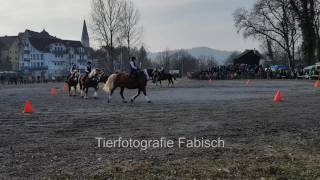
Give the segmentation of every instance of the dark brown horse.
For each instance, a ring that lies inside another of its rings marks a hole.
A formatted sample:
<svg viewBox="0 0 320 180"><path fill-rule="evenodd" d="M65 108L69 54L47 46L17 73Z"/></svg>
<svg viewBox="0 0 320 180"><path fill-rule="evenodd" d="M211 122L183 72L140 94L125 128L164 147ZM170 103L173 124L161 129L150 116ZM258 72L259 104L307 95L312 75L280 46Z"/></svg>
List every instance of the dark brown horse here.
<svg viewBox="0 0 320 180"><path fill-rule="evenodd" d="M136 77L133 77L128 74L124 73L112 74L109 78L103 89L109 94L108 101L110 104L112 96L115 90L119 87L121 88L120 93L121 96L124 103L128 103L127 102L124 96L124 90L125 88L130 89L138 89L138 91L137 95L136 95L131 98L131 102L135 102L133 101L143 92L144 95L149 104L151 102L147 95L146 91L147 81L148 81L146 76L144 72L142 71L138 71Z"/></svg>
<svg viewBox="0 0 320 180"><path fill-rule="evenodd" d="M69 97L70 96L76 96L77 85L78 85L79 80L79 76L80 76L79 72L74 72L74 73L69 75L67 80L66 82L68 86ZM73 95L71 92L71 91L73 87L74 91Z"/></svg>
<svg viewBox="0 0 320 180"><path fill-rule="evenodd" d="M93 69L91 73L87 76L84 75L80 77L80 81L79 82L81 93L81 97L85 98L85 99L89 98L87 96L88 91L90 87L95 89L94 95L94 98L97 98L98 94L99 84L101 76L103 73L103 71L99 69Z"/></svg>
<svg viewBox="0 0 320 180"><path fill-rule="evenodd" d="M176 79L172 74L164 73L165 72L161 73L160 71L155 71L153 75L153 83L155 83L159 82L162 87L162 81L167 80L168 80L168 86L170 86L170 83L173 87L174 85L174 80L176 80Z"/></svg>

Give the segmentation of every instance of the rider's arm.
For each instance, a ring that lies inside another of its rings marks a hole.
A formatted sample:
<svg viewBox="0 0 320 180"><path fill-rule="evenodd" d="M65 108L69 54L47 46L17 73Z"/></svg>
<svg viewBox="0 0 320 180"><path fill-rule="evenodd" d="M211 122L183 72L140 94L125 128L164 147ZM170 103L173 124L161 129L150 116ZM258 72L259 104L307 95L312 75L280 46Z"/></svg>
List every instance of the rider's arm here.
<svg viewBox="0 0 320 180"><path fill-rule="evenodd" d="M133 62L130 62L131 69L132 68L136 70L138 69L134 64Z"/></svg>
<svg viewBox="0 0 320 180"><path fill-rule="evenodd" d="M85 72L89 73L89 67L87 66L85 70Z"/></svg>

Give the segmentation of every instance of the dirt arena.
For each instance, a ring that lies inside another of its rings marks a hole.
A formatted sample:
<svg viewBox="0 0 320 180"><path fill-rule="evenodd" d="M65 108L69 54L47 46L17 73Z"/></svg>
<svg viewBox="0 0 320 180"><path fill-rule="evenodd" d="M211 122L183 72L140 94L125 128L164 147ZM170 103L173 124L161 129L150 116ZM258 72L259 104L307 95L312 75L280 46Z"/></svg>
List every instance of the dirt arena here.
<svg viewBox="0 0 320 180"><path fill-rule="evenodd" d="M134 104L121 102L118 90L111 104L107 103L106 94L100 90L98 99L92 99L92 89L88 100L84 100L79 97L69 97L63 90L63 84L47 84L8 86L0 86L0 179L241 179L316 179L320 177L320 90L315 89L312 81L294 80L254 80L246 87L246 81L216 81L210 84L206 81L177 80L175 88L148 86L148 93L152 103L148 105L142 95ZM98 148L95 137L149 139L189 137L221 138L225 141L225 148L191 148L149 149L145 151L129 148ZM34 110L33 114L22 114L24 102L28 98L31 102ZM283 103L273 103L273 96L278 89L282 91L284 98ZM50 87L58 87L58 97L50 97ZM137 92L126 90L125 94L128 99Z"/></svg>

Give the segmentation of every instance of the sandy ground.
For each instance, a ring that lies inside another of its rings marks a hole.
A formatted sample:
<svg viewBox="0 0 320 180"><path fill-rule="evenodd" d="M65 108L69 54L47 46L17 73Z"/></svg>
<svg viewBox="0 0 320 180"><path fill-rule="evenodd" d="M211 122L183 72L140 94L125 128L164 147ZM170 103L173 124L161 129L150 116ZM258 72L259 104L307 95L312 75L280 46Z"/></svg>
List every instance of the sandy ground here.
<svg viewBox="0 0 320 180"><path fill-rule="evenodd" d="M253 80L249 86L245 86L245 81L215 81L212 85L205 81L177 80L175 88L148 86L148 94L153 103L147 104L142 95L134 104L125 104L121 102L118 90L111 104L107 104L105 92L100 91L98 100L91 97L87 100L76 97L69 97L63 90L63 84L0 86L0 179L241 179L264 179L315 179L320 178L320 109L320 91L312 87L314 82L295 80L290 81L282 80L267 81L263 80ZM118 137L140 139L158 139L162 137L175 140L181 137L203 137L210 139L222 138L225 142L225 148L193 148L149 149L145 151L127 148L98 148L95 137L106 137L110 139L117 139ZM25 99L30 99L34 110L34 114L22 114ZM284 102L275 104L272 100L276 90L282 90L284 97ZM50 87L58 87L58 97L50 97ZM128 89L125 93L128 98L137 93Z"/></svg>

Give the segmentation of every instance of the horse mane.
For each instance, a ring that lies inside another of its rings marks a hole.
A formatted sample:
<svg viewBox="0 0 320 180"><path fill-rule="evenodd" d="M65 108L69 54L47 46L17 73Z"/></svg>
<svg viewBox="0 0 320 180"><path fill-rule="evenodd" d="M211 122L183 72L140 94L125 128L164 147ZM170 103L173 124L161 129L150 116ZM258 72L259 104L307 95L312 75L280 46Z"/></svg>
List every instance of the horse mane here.
<svg viewBox="0 0 320 180"><path fill-rule="evenodd" d="M102 70L99 69L97 68L93 69L89 74L89 78L91 78L95 76L96 74L97 76L97 72Z"/></svg>
<svg viewBox="0 0 320 180"><path fill-rule="evenodd" d="M96 69L93 69L89 74L89 78L93 77L96 73Z"/></svg>

